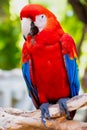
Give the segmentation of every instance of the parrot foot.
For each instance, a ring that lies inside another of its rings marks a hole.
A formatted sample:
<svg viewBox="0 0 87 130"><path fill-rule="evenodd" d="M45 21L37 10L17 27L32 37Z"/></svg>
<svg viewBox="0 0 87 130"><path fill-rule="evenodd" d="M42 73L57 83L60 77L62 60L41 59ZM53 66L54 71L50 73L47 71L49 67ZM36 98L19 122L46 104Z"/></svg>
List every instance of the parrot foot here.
<svg viewBox="0 0 87 130"><path fill-rule="evenodd" d="M71 120L70 114L67 107L67 104L66 104L69 99L70 98L62 98L58 100L58 102L60 110L61 115L64 115L62 114L66 113L66 119Z"/></svg>
<svg viewBox="0 0 87 130"><path fill-rule="evenodd" d="M50 116L48 108L49 107L49 103L44 103L40 106L41 112L41 118L42 122L45 126L46 128L46 122L45 115L46 113L46 118L49 119L50 119Z"/></svg>

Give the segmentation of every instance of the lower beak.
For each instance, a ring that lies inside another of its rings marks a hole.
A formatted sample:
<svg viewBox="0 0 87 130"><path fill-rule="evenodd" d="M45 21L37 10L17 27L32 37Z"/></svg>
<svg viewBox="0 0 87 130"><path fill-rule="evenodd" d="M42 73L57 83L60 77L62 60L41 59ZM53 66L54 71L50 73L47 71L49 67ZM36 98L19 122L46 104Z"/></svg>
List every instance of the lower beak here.
<svg viewBox="0 0 87 130"><path fill-rule="evenodd" d="M33 36L35 36L39 31L38 27L36 26L35 26L34 22L31 22L31 26L30 31L28 34L28 35Z"/></svg>

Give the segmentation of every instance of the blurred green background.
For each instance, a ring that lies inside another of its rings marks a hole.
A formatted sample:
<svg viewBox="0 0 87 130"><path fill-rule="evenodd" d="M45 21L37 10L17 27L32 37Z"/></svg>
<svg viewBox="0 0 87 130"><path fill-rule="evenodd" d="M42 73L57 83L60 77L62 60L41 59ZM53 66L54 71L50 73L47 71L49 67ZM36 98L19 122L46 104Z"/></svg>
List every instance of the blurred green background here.
<svg viewBox="0 0 87 130"><path fill-rule="evenodd" d="M87 86L85 82L85 80L87 73L87 68L86 70L87 64L87 0L46 0L5 0L6 1L0 0L0 69L9 70L15 68L20 68L21 66L21 49L24 41L22 37L21 28L21 24L19 16L20 11L23 6L28 3L38 3L43 5L53 12L56 15L62 26L65 31L66 32L70 34L74 39L75 40L78 51L79 57L79 61L80 75L82 86L86 86L82 88L86 91Z"/></svg>

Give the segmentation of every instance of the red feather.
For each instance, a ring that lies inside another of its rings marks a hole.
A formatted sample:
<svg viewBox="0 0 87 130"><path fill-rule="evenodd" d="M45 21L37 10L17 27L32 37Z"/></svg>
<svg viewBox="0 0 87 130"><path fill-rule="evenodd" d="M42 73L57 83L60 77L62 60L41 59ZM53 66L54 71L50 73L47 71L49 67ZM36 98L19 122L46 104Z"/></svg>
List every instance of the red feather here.
<svg viewBox="0 0 87 130"><path fill-rule="evenodd" d="M48 46L44 45L38 45L36 42L36 45L28 46L31 48L26 47L27 45L27 43L24 44L24 49L23 47L24 56L23 58L26 57L26 60L23 59L23 61L25 61L31 59L31 63L32 67L31 70L31 74L33 78L31 78L33 83L35 87L37 87L39 97L40 101L40 103L42 103L53 100L56 101L60 98L66 97L70 96L70 91L68 79L67 74L64 63L61 48L61 46L59 42L56 43ZM25 51L24 50L26 50L28 49L29 54L31 51L31 54L26 55ZM30 52L29 50L30 48ZM30 59L27 59L28 58Z"/></svg>

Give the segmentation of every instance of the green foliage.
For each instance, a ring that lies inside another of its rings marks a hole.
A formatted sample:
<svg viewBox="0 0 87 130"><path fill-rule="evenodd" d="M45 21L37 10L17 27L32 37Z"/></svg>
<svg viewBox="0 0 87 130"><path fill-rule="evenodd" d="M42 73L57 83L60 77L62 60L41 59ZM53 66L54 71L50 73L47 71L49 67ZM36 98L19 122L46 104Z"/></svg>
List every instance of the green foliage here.
<svg viewBox="0 0 87 130"><path fill-rule="evenodd" d="M5 0L7 1L0 0L0 15L1 13L0 18L0 69L12 69L19 66L20 65L21 51L19 46L18 43L19 38L20 34L20 26L19 19L16 15L15 19L11 19L10 11L9 7L10 8L9 2L11 1L9 0Z"/></svg>
<svg viewBox="0 0 87 130"><path fill-rule="evenodd" d="M73 11L70 5L68 5L66 10L65 13L64 18L63 18L61 23L65 31L66 32L70 34L71 34L75 41L78 47L78 43L80 42L82 34L84 24L78 19L76 15Z"/></svg>
<svg viewBox="0 0 87 130"><path fill-rule="evenodd" d="M0 16L4 17L2 16L7 15L9 15L9 1L11 0L4 0L6 1L0 0Z"/></svg>
<svg viewBox="0 0 87 130"><path fill-rule="evenodd" d="M1 24L0 22L0 68L5 69L11 69L16 67L19 66L20 58L21 54L20 56L20 49L17 42L19 38L20 30L19 24L19 20L17 19L13 21L9 19L4 20Z"/></svg>
<svg viewBox="0 0 87 130"><path fill-rule="evenodd" d="M87 4L87 0L81 0L79 1L83 4Z"/></svg>

